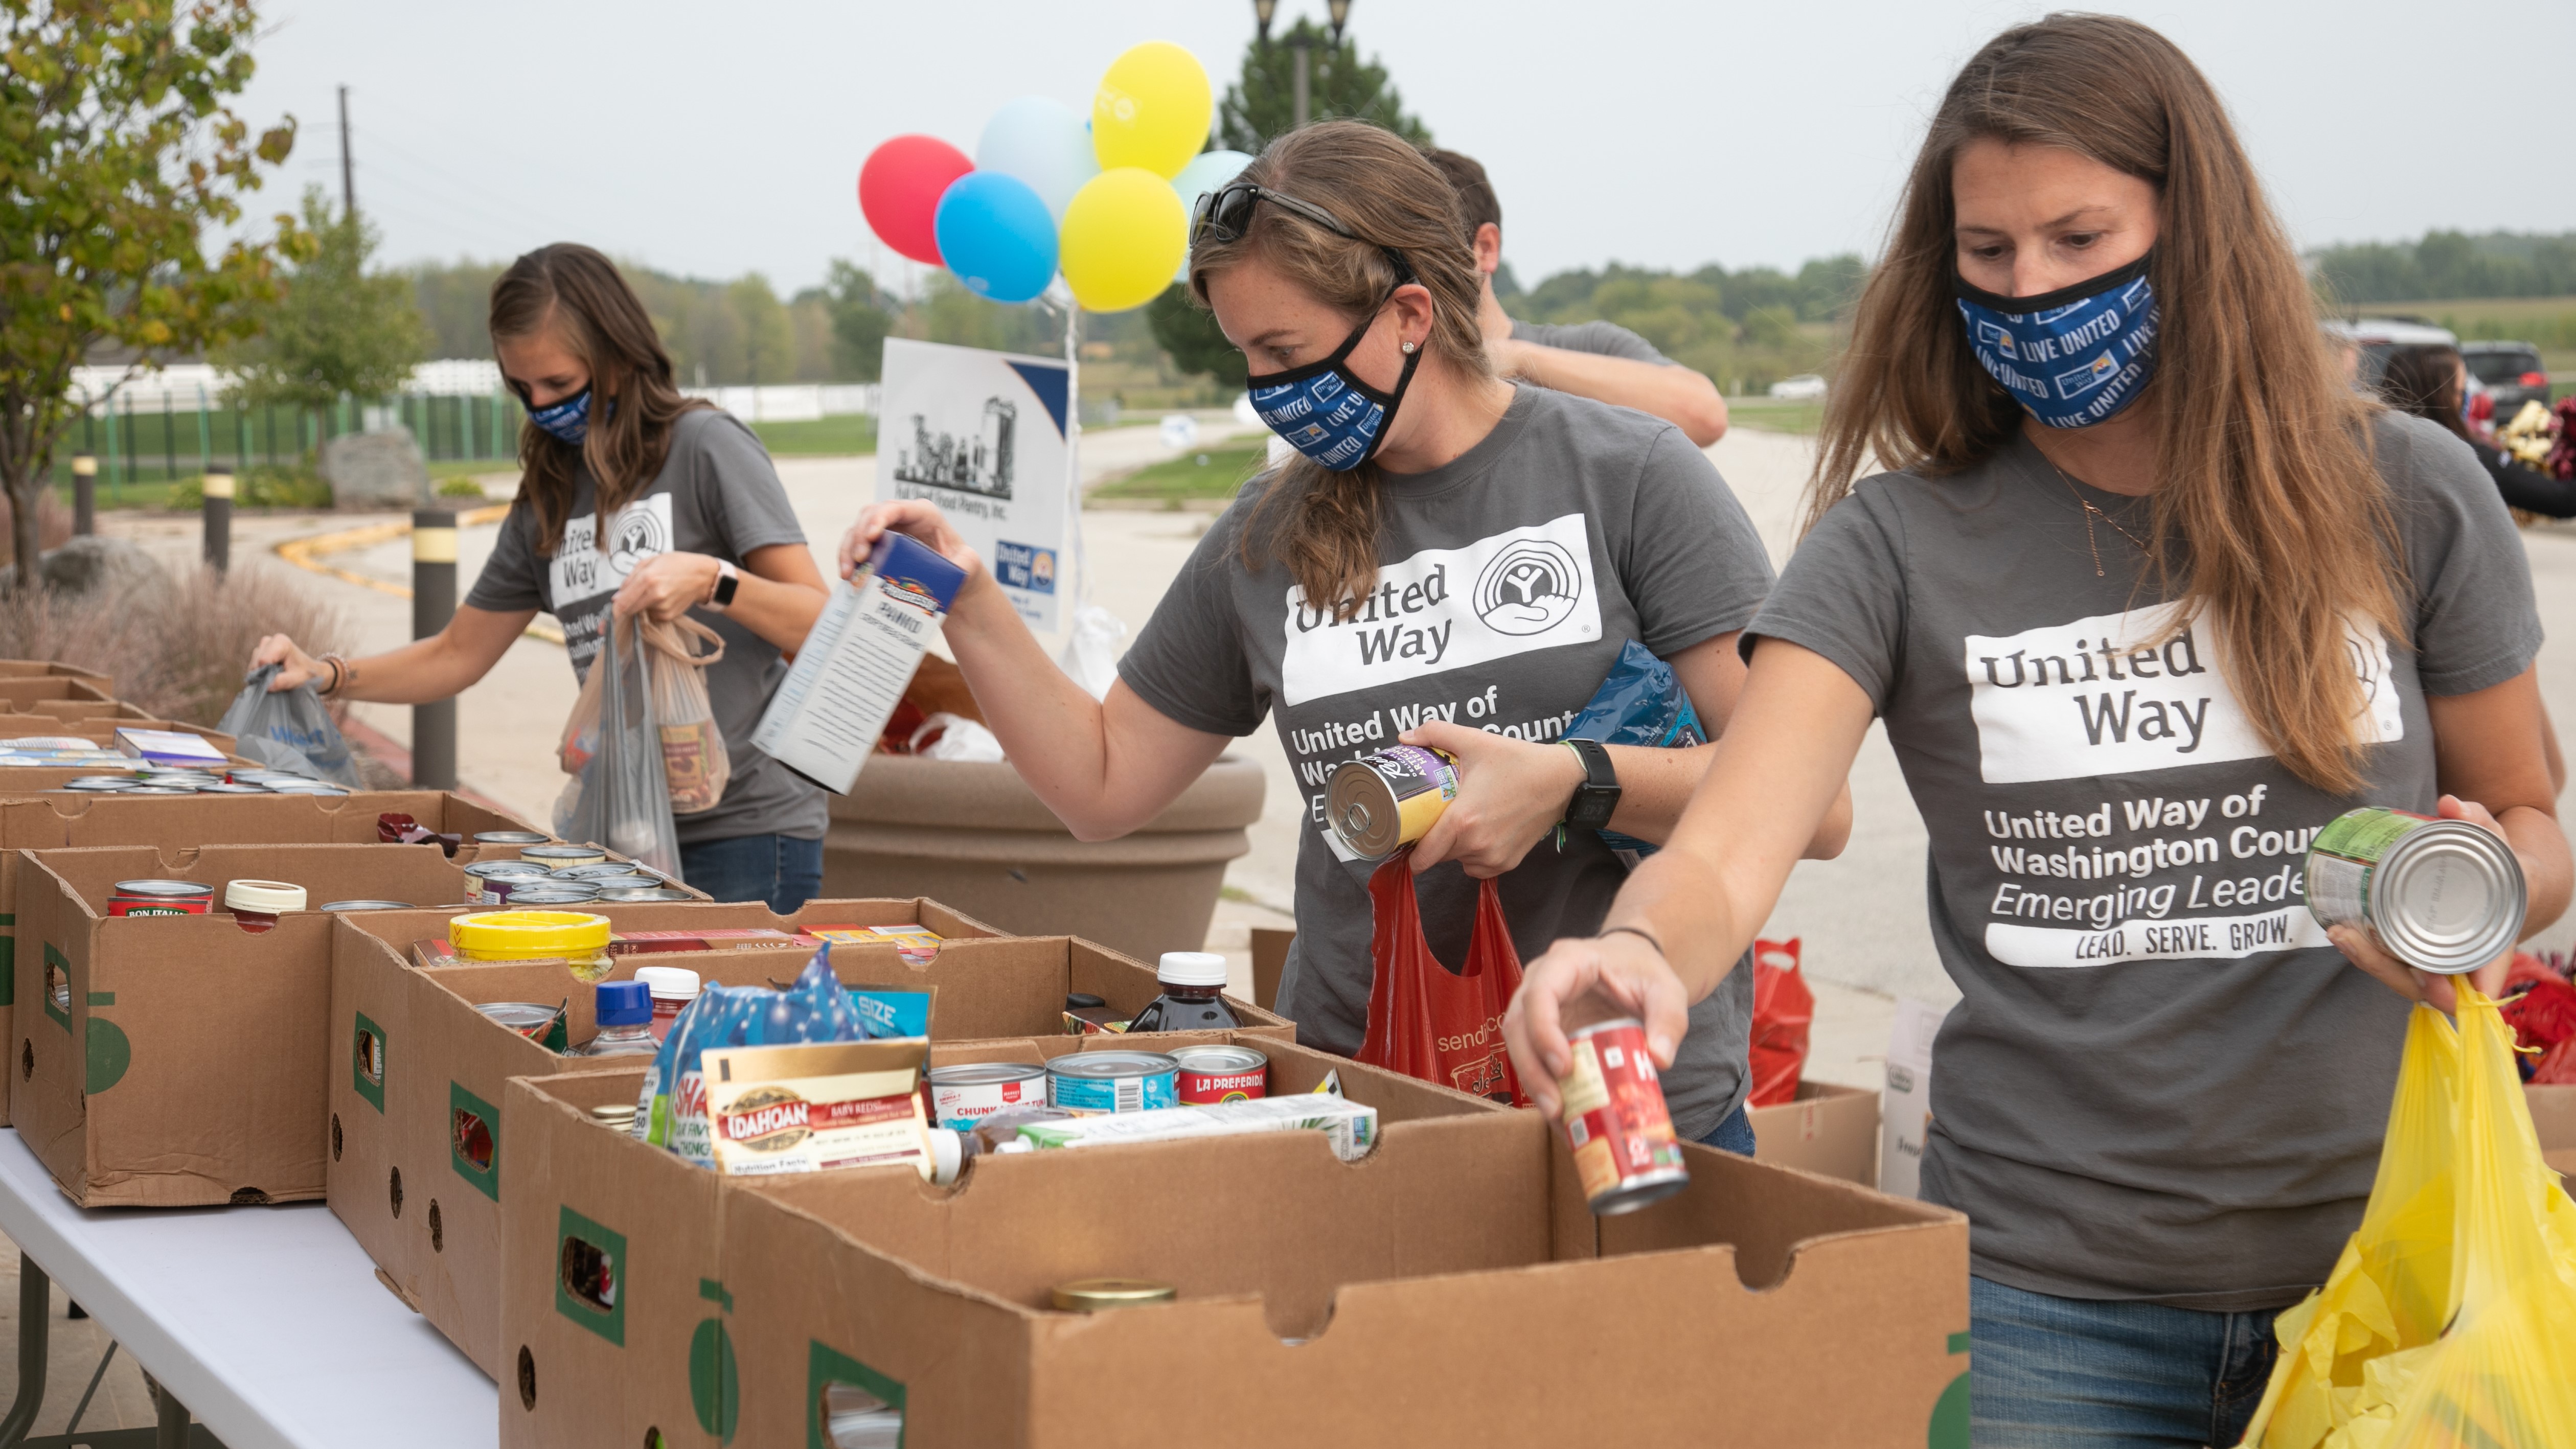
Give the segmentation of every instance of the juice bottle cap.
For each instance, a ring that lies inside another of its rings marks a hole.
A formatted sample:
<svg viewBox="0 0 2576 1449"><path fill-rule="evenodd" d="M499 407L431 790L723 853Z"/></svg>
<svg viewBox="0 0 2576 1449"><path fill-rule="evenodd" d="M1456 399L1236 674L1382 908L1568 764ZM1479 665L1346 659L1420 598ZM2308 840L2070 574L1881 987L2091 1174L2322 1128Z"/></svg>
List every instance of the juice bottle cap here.
<svg viewBox="0 0 2576 1449"><path fill-rule="evenodd" d="M601 1027L646 1025L652 1020L651 993L645 983L630 980L601 982L596 989L596 1020Z"/></svg>
<svg viewBox="0 0 2576 1449"><path fill-rule="evenodd" d="M696 971L685 968L658 966L647 966L636 969L633 980L646 984L655 998L687 1000L697 996L701 989L701 978Z"/></svg>
<svg viewBox="0 0 2576 1449"><path fill-rule="evenodd" d="M271 914L305 910L308 898L305 888L289 883L249 879L237 879L228 883L225 890L225 907L229 910Z"/></svg>
<svg viewBox="0 0 2576 1449"><path fill-rule="evenodd" d="M1228 973L1226 960L1221 954L1206 952L1177 951L1162 953L1157 970L1158 980L1167 984L1197 987L1215 986L1221 987L1226 984Z"/></svg>

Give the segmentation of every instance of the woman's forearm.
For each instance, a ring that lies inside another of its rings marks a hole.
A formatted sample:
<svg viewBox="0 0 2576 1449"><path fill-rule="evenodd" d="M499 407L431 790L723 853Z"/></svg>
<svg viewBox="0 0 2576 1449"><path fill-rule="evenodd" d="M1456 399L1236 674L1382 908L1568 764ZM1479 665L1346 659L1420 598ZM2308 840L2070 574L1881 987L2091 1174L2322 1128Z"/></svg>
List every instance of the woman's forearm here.
<svg viewBox="0 0 2576 1449"><path fill-rule="evenodd" d="M348 661L334 699L400 704L428 703L451 698L480 680L534 618L535 610L499 613L468 606L460 607L446 628L436 635L392 650ZM316 687L328 688L332 684L327 665Z"/></svg>
<svg viewBox="0 0 2576 1449"><path fill-rule="evenodd" d="M2521 806L2505 809L2497 820L2520 861L2526 877L2527 911L2520 938L2527 939L2555 923L2568 907L2572 887L2576 887L2566 836L2558 820L2539 808Z"/></svg>
<svg viewBox="0 0 2576 1449"><path fill-rule="evenodd" d="M735 596L724 615L765 641L790 654L801 649L827 598L818 584L774 581L744 570L740 575Z"/></svg>

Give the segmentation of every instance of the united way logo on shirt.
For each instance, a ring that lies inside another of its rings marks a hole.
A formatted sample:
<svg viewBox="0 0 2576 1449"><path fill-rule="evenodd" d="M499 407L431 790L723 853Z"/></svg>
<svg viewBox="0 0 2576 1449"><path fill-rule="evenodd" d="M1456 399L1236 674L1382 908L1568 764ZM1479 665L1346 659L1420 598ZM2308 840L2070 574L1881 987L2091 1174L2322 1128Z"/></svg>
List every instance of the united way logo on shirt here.
<svg viewBox="0 0 2576 1449"><path fill-rule="evenodd" d="M2000 784L2073 779L2266 757L2270 753L2219 667L2223 646L2214 623L2204 618L2165 638L2181 606L2169 604L2133 613L2099 615L2004 636L1966 635L1963 654L1985 783ZM2364 707L2355 732L2365 743L2403 739L2403 717L2386 644L2373 627L2347 623L2347 657L2363 685Z"/></svg>
<svg viewBox="0 0 2576 1449"><path fill-rule="evenodd" d="M1352 618L1336 621L1329 611L1310 607L1297 587L1287 591L1282 696L1289 706L1361 689L1399 683L1540 649L1593 641L1600 636L1600 615L1585 517L1573 512L1547 522L1499 533L1455 549L1429 549L1381 566L1376 584Z"/></svg>
<svg viewBox="0 0 2576 1449"><path fill-rule="evenodd" d="M552 610L561 619L566 610L598 595L613 593L643 559L672 550L674 537L671 497L666 491L637 500L616 515L607 531L606 546L602 546L597 513L567 520L561 544L550 562Z"/></svg>

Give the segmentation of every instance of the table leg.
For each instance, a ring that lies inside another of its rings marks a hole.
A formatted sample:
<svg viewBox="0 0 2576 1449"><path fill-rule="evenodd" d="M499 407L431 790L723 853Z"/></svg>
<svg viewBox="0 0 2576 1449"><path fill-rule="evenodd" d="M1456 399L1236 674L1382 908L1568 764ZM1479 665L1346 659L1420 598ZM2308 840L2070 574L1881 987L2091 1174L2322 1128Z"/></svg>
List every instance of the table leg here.
<svg viewBox="0 0 2576 1449"><path fill-rule="evenodd" d="M0 1449L16 1449L28 1437L44 1397L49 1351L50 1282L44 1272L22 1251L20 1269L18 1366L19 1378L17 1395L5 1417L0 1417Z"/></svg>
<svg viewBox="0 0 2576 1449"><path fill-rule="evenodd" d="M155 1383L154 1398L157 1414L155 1449L189 1449L191 1433L189 1412L166 1387Z"/></svg>

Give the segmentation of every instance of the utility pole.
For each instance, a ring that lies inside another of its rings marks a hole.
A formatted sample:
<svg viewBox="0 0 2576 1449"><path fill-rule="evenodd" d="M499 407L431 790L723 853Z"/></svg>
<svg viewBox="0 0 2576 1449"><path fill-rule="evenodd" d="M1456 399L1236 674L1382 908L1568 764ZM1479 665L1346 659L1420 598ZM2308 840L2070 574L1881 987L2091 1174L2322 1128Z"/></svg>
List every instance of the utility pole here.
<svg viewBox="0 0 2576 1449"><path fill-rule="evenodd" d="M355 217L354 187L348 106L348 87L342 84L338 89L338 109L341 171L343 184L344 220Z"/></svg>

